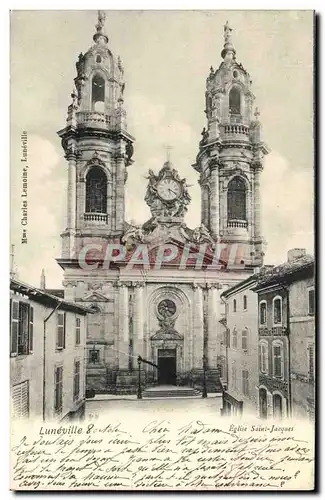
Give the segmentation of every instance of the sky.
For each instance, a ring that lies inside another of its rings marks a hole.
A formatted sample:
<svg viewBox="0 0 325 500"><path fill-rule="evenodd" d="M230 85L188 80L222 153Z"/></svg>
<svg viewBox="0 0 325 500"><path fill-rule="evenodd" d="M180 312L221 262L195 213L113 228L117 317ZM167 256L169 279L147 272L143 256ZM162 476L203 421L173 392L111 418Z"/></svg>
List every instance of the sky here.
<svg viewBox="0 0 325 500"><path fill-rule="evenodd" d="M200 193L197 174L191 166L195 161L202 129L206 124L204 111L206 79L211 65L215 68L220 64L223 45L223 26L228 19L233 31L233 43L237 52L237 59L251 75L265 141L272 152L266 157L261 181L262 217L263 234L267 242L265 264L277 264L286 261L288 249L301 246L313 254L313 48L311 11L106 11L106 31L111 51L122 58L126 78L125 105L128 115L128 130L135 138L134 164L128 168L129 177L126 186L126 220L141 223L149 218L150 212L144 201L146 183L145 176L149 168L158 171L166 159L165 144L172 146L171 159L181 176L187 178L192 199L185 221L192 228L200 224ZM75 63L80 52L86 52L91 45L97 19L97 11L12 11L11 19L11 243L15 245L15 263L19 278L38 287L41 270L45 269L48 287L62 287L63 274L55 260L61 253L61 233L65 226L67 168L57 131L64 127L76 70ZM21 244L22 185L21 134L25 129L28 134L28 207L27 244Z"/></svg>

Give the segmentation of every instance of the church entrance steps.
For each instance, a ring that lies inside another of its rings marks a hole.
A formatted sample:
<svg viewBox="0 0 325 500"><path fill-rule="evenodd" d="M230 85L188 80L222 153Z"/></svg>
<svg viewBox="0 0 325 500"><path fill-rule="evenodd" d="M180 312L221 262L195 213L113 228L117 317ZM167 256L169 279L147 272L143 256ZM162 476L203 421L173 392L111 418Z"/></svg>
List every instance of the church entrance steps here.
<svg viewBox="0 0 325 500"><path fill-rule="evenodd" d="M187 397L196 398L201 397L201 392L197 389L189 387L185 387L168 385L160 385L162 386L157 386L145 389L142 394L142 398L182 398Z"/></svg>

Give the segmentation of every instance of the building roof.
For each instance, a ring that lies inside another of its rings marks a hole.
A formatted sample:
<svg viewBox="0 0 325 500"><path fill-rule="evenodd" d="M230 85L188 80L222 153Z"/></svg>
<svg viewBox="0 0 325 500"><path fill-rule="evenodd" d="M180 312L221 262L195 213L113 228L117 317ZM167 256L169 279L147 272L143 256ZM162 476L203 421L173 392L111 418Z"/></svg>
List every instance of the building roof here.
<svg viewBox="0 0 325 500"><path fill-rule="evenodd" d="M49 294L52 295L62 298L64 298L64 290L62 289L51 289L45 288L45 290L44 291Z"/></svg>
<svg viewBox="0 0 325 500"><path fill-rule="evenodd" d="M235 284L223 292L220 296L224 298L227 298L235 293L244 289L250 288L256 283L258 274L252 274L243 280Z"/></svg>
<svg viewBox="0 0 325 500"><path fill-rule="evenodd" d="M77 313L85 315L92 312L89 308L79 305L75 303L66 301L59 297L48 292L22 282L15 279L10 279L10 290L26 295L31 299L39 303L49 307L56 307L59 305L60 309Z"/></svg>
<svg viewBox="0 0 325 500"><path fill-rule="evenodd" d="M284 283L288 284L298 280L313 276L314 272L314 257L310 255L305 255L289 262L284 263L274 267L266 272L257 274L257 282L254 290L257 291L277 283Z"/></svg>

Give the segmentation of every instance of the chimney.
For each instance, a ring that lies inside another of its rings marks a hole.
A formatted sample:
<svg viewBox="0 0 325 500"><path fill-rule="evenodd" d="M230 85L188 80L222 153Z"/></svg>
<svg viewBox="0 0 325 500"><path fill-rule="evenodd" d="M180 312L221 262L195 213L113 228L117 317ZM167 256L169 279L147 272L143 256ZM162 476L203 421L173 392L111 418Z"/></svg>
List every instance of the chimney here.
<svg viewBox="0 0 325 500"><path fill-rule="evenodd" d="M289 250L287 255L287 259L289 263L301 258L305 256L306 254L306 249L302 248L296 248Z"/></svg>
<svg viewBox="0 0 325 500"><path fill-rule="evenodd" d="M44 290L46 289L46 283L45 272L43 268L42 271L40 281L40 288Z"/></svg>

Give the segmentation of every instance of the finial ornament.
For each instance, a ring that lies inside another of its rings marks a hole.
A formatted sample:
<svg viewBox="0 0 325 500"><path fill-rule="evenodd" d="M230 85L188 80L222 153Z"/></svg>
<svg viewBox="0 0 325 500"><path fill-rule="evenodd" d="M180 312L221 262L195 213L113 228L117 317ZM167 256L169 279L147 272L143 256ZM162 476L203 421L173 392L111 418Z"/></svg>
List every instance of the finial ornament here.
<svg viewBox="0 0 325 500"><path fill-rule="evenodd" d="M257 121L260 115L260 112L257 106L255 109L254 115L256 119Z"/></svg>
<svg viewBox="0 0 325 500"><path fill-rule="evenodd" d="M222 58L225 58L226 54L228 59L235 58L236 51L235 50L232 43L232 36L231 34L233 30L230 26L228 20L224 26L224 47L221 53Z"/></svg>
<svg viewBox="0 0 325 500"><path fill-rule="evenodd" d="M224 26L224 36L225 44L231 43L231 36L232 28L230 28L229 24L228 20Z"/></svg>
<svg viewBox="0 0 325 500"><path fill-rule="evenodd" d="M166 152L166 160L169 164L170 163L171 151L173 150L173 146L169 145L164 145L164 148Z"/></svg>
<svg viewBox="0 0 325 500"><path fill-rule="evenodd" d="M107 43L109 38L105 35L104 30L104 25L106 18L106 14L102 11L98 10L98 21L96 25L95 26L96 28L96 32L93 38L96 43Z"/></svg>

